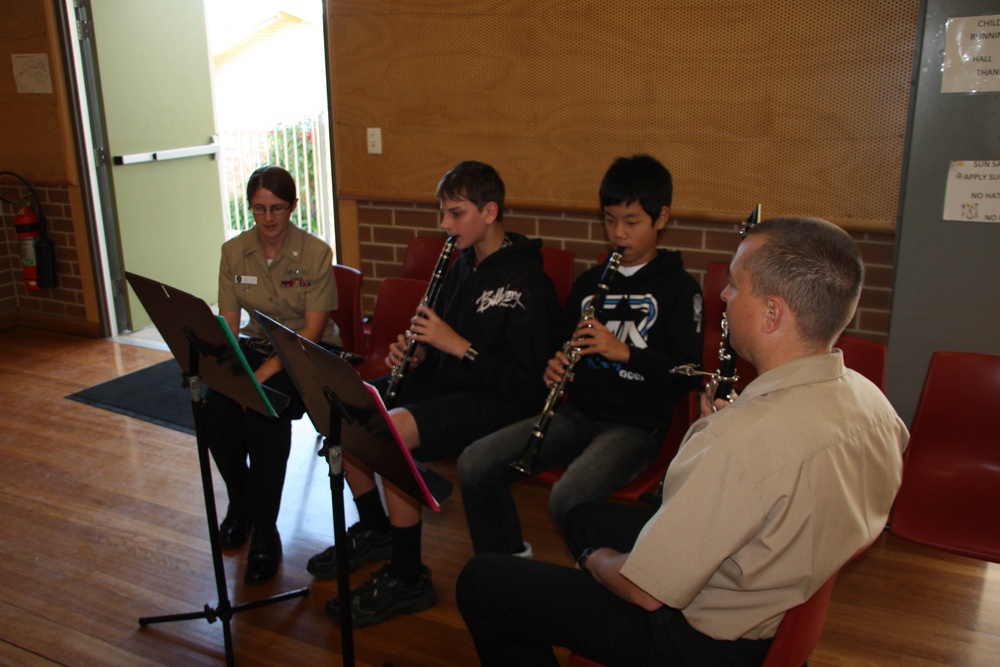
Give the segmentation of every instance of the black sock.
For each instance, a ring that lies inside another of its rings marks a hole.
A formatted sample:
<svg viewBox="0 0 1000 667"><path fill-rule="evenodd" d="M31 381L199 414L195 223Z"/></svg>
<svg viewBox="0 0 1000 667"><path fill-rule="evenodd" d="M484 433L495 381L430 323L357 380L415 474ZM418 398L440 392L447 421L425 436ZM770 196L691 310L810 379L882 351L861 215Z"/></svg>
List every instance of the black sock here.
<svg viewBox="0 0 1000 667"><path fill-rule="evenodd" d="M423 565L421 559L421 547L422 521L413 526L407 527L390 527L392 539L392 555L389 566L389 572L403 583L410 584L416 583L422 573Z"/></svg>
<svg viewBox="0 0 1000 667"><path fill-rule="evenodd" d="M370 491L354 499L359 515L359 522L368 529L381 532L387 530L389 526L388 518L382 505L381 498L377 487Z"/></svg>

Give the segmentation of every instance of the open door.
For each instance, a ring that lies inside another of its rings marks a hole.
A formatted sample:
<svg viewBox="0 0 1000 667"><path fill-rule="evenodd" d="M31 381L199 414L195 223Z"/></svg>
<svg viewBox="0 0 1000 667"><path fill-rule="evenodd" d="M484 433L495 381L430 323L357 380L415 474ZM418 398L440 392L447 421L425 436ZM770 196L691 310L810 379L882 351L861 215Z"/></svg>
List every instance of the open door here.
<svg viewBox="0 0 1000 667"><path fill-rule="evenodd" d="M170 284L212 303L216 302L220 246L224 240L224 208L220 170L215 157L215 126L211 66L203 0L76 0L76 18L81 22L80 47L84 60L92 58L93 70L85 79L92 118L103 118L103 123L92 123L96 145L103 158L98 160L107 177L97 179L102 199L106 255L117 331L136 330L151 323L140 303L124 289L124 270Z"/></svg>

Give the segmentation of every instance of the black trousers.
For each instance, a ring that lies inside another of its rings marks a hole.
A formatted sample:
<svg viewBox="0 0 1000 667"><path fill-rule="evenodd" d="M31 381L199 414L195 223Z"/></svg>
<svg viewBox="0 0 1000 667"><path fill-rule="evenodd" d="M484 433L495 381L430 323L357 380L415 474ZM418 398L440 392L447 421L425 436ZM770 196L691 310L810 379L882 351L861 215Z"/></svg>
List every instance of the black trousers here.
<svg viewBox="0 0 1000 667"><path fill-rule="evenodd" d="M276 419L245 408L218 392L209 391L206 399L205 426L209 449L227 488L229 499L229 509L249 518L256 526L267 528L275 525L279 511L291 442L291 422L304 415L304 406L288 374L283 371L268 379L266 383L269 387L289 396L291 401ZM252 349L242 348L252 369L256 369L266 358Z"/></svg>
<svg viewBox="0 0 1000 667"><path fill-rule="evenodd" d="M404 378L400 385L395 407L404 407L410 412L416 423L422 445L411 453L417 461L430 462L458 455L472 442L529 415L527 409L485 392L457 389L434 369L415 371ZM384 397L390 376L386 375L369 381Z"/></svg>
<svg viewBox="0 0 1000 667"><path fill-rule="evenodd" d="M529 666L558 666L551 646L564 646L610 666L638 666L745 667L761 665L771 641L721 641L694 630L680 612L667 606L651 613L621 599L593 579L588 573L572 568L496 554L482 554L471 559L457 579L457 604L475 641L481 664L488 667ZM571 510L567 518L567 540L575 552L587 546L609 546L627 552L652 512L648 508L602 503L586 503Z"/></svg>

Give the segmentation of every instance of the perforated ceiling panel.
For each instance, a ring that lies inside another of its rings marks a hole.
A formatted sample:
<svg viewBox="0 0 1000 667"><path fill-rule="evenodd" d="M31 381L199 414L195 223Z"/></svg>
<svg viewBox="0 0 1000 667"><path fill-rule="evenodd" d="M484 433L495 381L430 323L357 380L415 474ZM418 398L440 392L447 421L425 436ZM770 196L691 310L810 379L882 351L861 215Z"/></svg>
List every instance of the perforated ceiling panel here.
<svg viewBox="0 0 1000 667"><path fill-rule="evenodd" d="M799 213L893 224L896 211L918 3L907 0L820 2L710 1L496 2L341 2L330 0L338 190L347 196L428 196L443 171L462 158L492 162L506 179L510 199L525 203L593 204L601 175L615 156L643 151L659 157L675 174L675 208L714 211L744 211L761 201L766 213ZM366 154L366 127L381 127L384 153Z"/></svg>

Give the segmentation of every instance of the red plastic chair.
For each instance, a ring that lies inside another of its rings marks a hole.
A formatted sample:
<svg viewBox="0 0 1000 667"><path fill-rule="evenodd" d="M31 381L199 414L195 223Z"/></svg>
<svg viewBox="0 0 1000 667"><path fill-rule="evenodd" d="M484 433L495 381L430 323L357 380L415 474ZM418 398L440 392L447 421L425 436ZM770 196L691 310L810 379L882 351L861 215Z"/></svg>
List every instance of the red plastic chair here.
<svg viewBox="0 0 1000 667"><path fill-rule="evenodd" d="M882 343L841 335L833 346L842 350L845 365L850 368L862 374L879 387L884 393L886 389L887 373L887 346Z"/></svg>
<svg viewBox="0 0 1000 667"><path fill-rule="evenodd" d="M838 571L804 603L788 610L783 617L764 661L762 667L803 667L820 640L827 616L831 596L839 571ZM570 653L569 664L587 667L603 667L602 663L597 662L577 653Z"/></svg>
<svg viewBox="0 0 1000 667"><path fill-rule="evenodd" d="M429 281L431 278L447 237L441 236L434 237L416 237L409 240L404 256L400 277ZM457 253L453 253L451 261L457 258Z"/></svg>
<svg viewBox="0 0 1000 667"><path fill-rule="evenodd" d="M890 524L890 533L908 541L973 558L1000 563L1000 408L1000 355L966 352L939 352L933 354L913 423L910 440L905 453L902 486L896 498Z"/></svg>
<svg viewBox="0 0 1000 667"><path fill-rule="evenodd" d="M541 250L543 258L543 268L551 279L560 303L564 304L574 281L575 275L575 254L571 251L558 248L543 246Z"/></svg>
<svg viewBox="0 0 1000 667"><path fill-rule="evenodd" d="M762 667L803 667L820 640L826 620L833 589L839 574L839 570L804 603L787 611L781 621Z"/></svg>
<svg viewBox="0 0 1000 667"><path fill-rule="evenodd" d="M372 327L364 360L355 367L364 380L379 377L389 372L384 362L391 344L397 340L397 336L407 330L421 300L426 292L429 280L390 277L384 280L378 292L371 322Z"/></svg>
<svg viewBox="0 0 1000 667"><path fill-rule="evenodd" d="M361 289L363 277L362 272L357 269L342 265L334 264L333 272L337 287L338 297L338 307L331 312L331 317L337 325L340 331L342 343L342 347L345 351L363 355L365 351L361 302Z"/></svg>
<svg viewBox="0 0 1000 667"><path fill-rule="evenodd" d="M400 277L425 281L430 280L446 239L443 235L431 237L415 237L410 239L404 254ZM371 335L374 317L374 313L369 319L363 322L363 334L366 339ZM458 252L452 254L449 265L457 259Z"/></svg>

